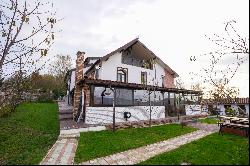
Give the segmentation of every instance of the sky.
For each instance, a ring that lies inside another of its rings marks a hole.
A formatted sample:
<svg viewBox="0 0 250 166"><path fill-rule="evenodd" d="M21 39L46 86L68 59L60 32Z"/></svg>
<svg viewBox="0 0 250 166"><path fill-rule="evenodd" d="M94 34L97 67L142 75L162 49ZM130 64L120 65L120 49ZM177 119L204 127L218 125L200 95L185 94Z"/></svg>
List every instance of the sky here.
<svg viewBox="0 0 250 166"><path fill-rule="evenodd" d="M194 56L199 57L199 55L215 50L214 44L204 35L220 34L224 34L225 23L231 20L236 20L235 27L241 35L249 39L249 0L165 0L72 0L52 0L57 13L57 18L63 18L63 21L57 23L57 29L63 30L55 35L56 40L48 56L51 61L56 54L67 54L72 57L74 66L77 51L84 51L88 57L93 56L103 56L137 37L143 43L175 71L179 74L183 81L188 87L191 85L189 72L193 72L202 68L208 62L200 60L201 63L190 63L190 56ZM240 97L249 97L249 60L239 67L238 72L232 80L231 85L240 88Z"/></svg>

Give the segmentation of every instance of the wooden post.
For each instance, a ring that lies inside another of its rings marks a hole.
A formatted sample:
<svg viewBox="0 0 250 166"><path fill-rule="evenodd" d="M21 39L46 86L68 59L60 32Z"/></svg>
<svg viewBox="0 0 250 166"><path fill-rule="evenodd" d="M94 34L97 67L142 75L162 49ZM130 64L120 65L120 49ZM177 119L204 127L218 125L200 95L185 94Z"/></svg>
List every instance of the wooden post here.
<svg viewBox="0 0 250 166"><path fill-rule="evenodd" d="M185 116L186 115L186 111L185 102L185 97L183 92L182 95L184 100L183 101L184 111Z"/></svg>
<svg viewBox="0 0 250 166"><path fill-rule="evenodd" d="M149 125L151 128L151 111L152 113L151 106L151 101L150 97L151 91L149 89L149 98L150 112L150 116Z"/></svg>
<svg viewBox="0 0 250 166"><path fill-rule="evenodd" d="M114 90L114 89L110 87L111 91L112 89L113 95L113 133L115 130L115 109L116 95L116 90Z"/></svg>
<svg viewBox="0 0 250 166"><path fill-rule="evenodd" d="M176 96L174 92L174 112L178 111L176 109Z"/></svg>

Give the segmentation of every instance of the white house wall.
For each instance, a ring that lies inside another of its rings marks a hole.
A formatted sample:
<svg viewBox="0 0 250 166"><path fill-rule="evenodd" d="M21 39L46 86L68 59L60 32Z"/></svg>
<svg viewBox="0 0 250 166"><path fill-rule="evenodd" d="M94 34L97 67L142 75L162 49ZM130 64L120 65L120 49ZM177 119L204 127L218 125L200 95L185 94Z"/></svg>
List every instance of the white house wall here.
<svg viewBox="0 0 250 166"><path fill-rule="evenodd" d="M113 121L113 107L86 107L86 121L84 121L88 124L103 124L112 123ZM115 108L116 116L116 122L123 122L127 121L124 118L124 112L130 112L132 117L128 118L128 121L132 121L149 120L150 116L149 118L149 106L135 106L131 107L117 107ZM163 106L155 106L150 108L152 108L152 119L166 118L165 117L165 107Z"/></svg>
<svg viewBox="0 0 250 166"><path fill-rule="evenodd" d="M246 110L246 113L249 117L249 104L246 104L245 106Z"/></svg>
<svg viewBox="0 0 250 166"><path fill-rule="evenodd" d="M117 53L113 55L106 61L103 61L102 64L99 74L100 74L100 79L107 80L117 81L117 67L129 68L128 69L128 83L134 83L141 84L141 72L147 72L147 84L149 85L153 85L153 83L152 78L153 80L155 73L154 75L155 70L152 70L139 67L125 64L122 64L121 59L122 54L121 53ZM156 64L156 79L155 83L159 82L158 83L158 87L162 85L162 75L165 76L164 68L162 67L157 63Z"/></svg>
<svg viewBox="0 0 250 166"><path fill-rule="evenodd" d="M75 84L75 71L72 71L71 77L70 80L71 78L70 87L70 91L74 88Z"/></svg>
<svg viewBox="0 0 250 166"><path fill-rule="evenodd" d="M186 115L193 115L204 114L208 114L208 108L206 107L201 107L201 105L185 105Z"/></svg>

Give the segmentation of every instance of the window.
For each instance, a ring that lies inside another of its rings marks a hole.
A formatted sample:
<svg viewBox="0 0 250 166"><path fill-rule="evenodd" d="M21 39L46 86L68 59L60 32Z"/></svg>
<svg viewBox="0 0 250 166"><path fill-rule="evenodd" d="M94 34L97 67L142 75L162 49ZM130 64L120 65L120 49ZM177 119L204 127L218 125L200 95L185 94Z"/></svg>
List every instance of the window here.
<svg viewBox="0 0 250 166"><path fill-rule="evenodd" d="M128 80L128 69L126 68L118 67L117 70L117 81L123 82L127 82Z"/></svg>
<svg viewBox="0 0 250 166"><path fill-rule="evenodd" d="M164 87L165 83L165 76L163 75L161 75L162 81L162 87Z"/></svg>
<svg viewBox="0 0 250 166"><path fill-rule="evenodd" d="M95 69L95 78L98 79L99 79L99 69Z"/></svg>
<svg viewBox="0 0 250 166"><path fill-rule="evenodd" d="M93 86L93 103L94 105L107 106L112 106L113 102L113 92L109 89L111 88L101 87L97 87Z"/></svg>
<svg viewBox="0 0 250 166"><path fill-rule="evenodd" d="M128 89L116 88L116 105L122 106L126 105L124 106L132 106L133 104L133 91L132 89Z"/></svg>
<svg viewBox="0 0 250 166"><path fill-rule="evenodd" d="M145 85L147 85L147 72L141 72L141 83Z"/></svg>

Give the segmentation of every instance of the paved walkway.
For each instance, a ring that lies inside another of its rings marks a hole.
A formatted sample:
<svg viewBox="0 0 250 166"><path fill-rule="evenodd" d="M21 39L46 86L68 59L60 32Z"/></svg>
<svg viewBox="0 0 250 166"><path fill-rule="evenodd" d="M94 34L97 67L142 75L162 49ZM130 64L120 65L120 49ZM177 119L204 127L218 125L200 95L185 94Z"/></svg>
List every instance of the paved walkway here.
<svg viewBox="0 0 250 166"><path fill-rule="evenodd" d="M85 125L85 128L80 128L83 126L79 125L75 127L70 126L74 123L66 123L62 125L65 125L66 125L66 129L62 129L62 127L61 127L60 134L57 141L56 142L48 152L40 164L41 165L70 165L74 164L74 159L75 153L78 143L78 139L80 136L80 132L96 131L105 130L105 126L87 127ZM65 102L58 102L59 108L59 113L72 113L72 107L68 106ZM67 121L74 122L72 121L74 120L70 119ZM60 120L60 125L64 122Z"/></svg>
<svg viewBox="0 0 250 166"><path fill-rule="evenodd" d="M82 165L131 165L139 163L159 154L175 149L182 145L186 144L199 139L215 132L218 131L218 127L216 125L212 125L212 126L199 123L195 123L197 124L190 124L193 126L202 129L206 129L204 130L200 130L190 133L183 135L170 139L156 143L144 146L139 148L133 149L119 153L111 155L80 163Z"/></svg>
<svg viewBox="0 0 250 166"><path fill-rule="evenodd" d="M78 142L76 139L72 138L64 138L66 139L61 139L57 140L55 144L53 146L40 164L41 165L71 165L74 163L74 159L75 153L77 146Z"/></svg>

